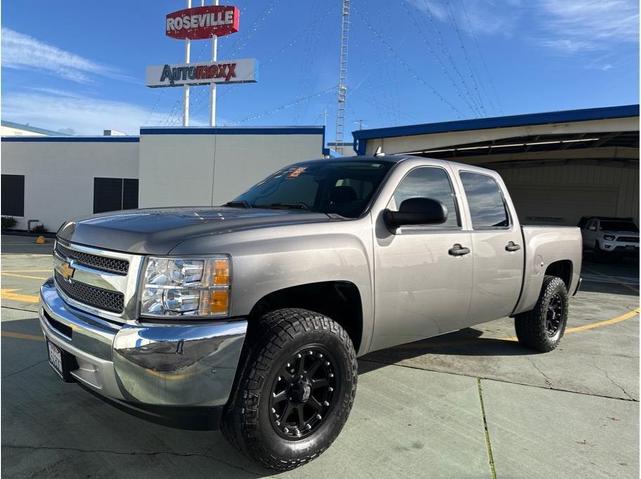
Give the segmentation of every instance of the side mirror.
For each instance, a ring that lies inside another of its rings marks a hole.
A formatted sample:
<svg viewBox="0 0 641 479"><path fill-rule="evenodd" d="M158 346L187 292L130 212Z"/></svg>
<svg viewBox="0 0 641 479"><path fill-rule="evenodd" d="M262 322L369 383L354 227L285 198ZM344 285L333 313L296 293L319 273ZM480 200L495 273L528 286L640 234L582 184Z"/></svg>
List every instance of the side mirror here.
<svg viewBox="0 0 641 479"><path fill-rule="evenodd" d="M588 227L588 230L592 231L596 231L597 229L595 225L592 225Z"/></svg>
<svg viewBox="0 0 641 479"><path fill-rule="evenodd" d="M417 197L404 200L401 204L398 211L392 211L388 209L383 211L383 220L390 231L394 232L398 227L406 225L430 225L441 224L446 221L448 214L447 207L439 201L434 199Z"/></svg>

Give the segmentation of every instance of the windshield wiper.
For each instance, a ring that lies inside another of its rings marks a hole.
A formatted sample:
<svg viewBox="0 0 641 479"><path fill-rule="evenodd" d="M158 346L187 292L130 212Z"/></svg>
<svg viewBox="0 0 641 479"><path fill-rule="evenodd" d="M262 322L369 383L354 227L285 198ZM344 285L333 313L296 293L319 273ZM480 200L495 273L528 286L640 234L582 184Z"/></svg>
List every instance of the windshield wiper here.
<svg viewBox="0 0 641 479"><path fill-rule="evenodd" d="M260 206L261 208L286 209L298 209L309 210L309 206L301 201L297 203L273 203L268 205Z"/></svg>
<svg viewBox="0 0 641 479"><path fill-rule="evenodd" d="M236 201L231 201L226 203L223 205L224 207L241 208L252 208L252 206L248 201L242 200L234 200Z"/></svg>

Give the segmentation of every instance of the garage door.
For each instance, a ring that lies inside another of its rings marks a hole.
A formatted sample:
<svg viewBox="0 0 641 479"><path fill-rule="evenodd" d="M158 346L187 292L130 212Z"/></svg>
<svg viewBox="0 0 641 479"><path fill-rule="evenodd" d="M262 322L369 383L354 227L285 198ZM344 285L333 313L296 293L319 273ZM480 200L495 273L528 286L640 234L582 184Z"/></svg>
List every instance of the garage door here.
<svg viewBox="0 0 641 479"><path fill-rule="evenodd" d="M616 216L618 193L617 188L589 187L570 187L516 186L508 187L520 219L523 224L547 224L576 225L582 216Z"/></svg>

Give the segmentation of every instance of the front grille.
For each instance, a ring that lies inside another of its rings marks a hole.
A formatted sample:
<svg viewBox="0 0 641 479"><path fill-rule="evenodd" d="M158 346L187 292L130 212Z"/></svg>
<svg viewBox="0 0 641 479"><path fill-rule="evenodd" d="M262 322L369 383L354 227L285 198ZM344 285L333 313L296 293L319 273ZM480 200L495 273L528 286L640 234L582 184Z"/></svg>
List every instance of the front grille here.
<svg viewBox="0 0 641 479"><path fill-rule="evenodd" d="M70 298L81 303L100 309L115 313L122 313L124 309L124 296L122 293L110 291L82 283L78 282L68 282L56 271L54 274L57 286Z"/></svg>
<svg viewBox="0 0 641 479"><path fill-rule="evenodd" d="M56 244L56 252L62 257L73 260L83 265L99 270L118 274L122 275L126 275L128 271L129 265L128 261L81 252L68 248L58 242Z"/></svg>
<svg viewBox="0 0 641 479"><path fill-rule="evenodd" d="M616 241L621 242L638 242L640 238L636 237L621 236L619 237L618 237Z"/></svg>

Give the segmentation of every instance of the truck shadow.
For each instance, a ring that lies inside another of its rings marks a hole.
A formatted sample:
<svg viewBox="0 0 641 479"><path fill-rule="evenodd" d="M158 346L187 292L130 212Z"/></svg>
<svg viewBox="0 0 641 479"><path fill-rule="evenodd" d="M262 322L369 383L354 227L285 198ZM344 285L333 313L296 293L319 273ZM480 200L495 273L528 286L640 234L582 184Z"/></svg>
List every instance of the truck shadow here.
<svg viewBox="0 0 641 479"><path fill-rule="evenodd" d="M482 337L483 332L473 328L467 328L433 338L418 341L401 345L395 347L372 352L360 358L364 364L359 366L359 372L365 372L395 364L402 361L426 355L477 356L520 356L538 354L537 352L523 347L514 339L503 339Z"/></svg>

